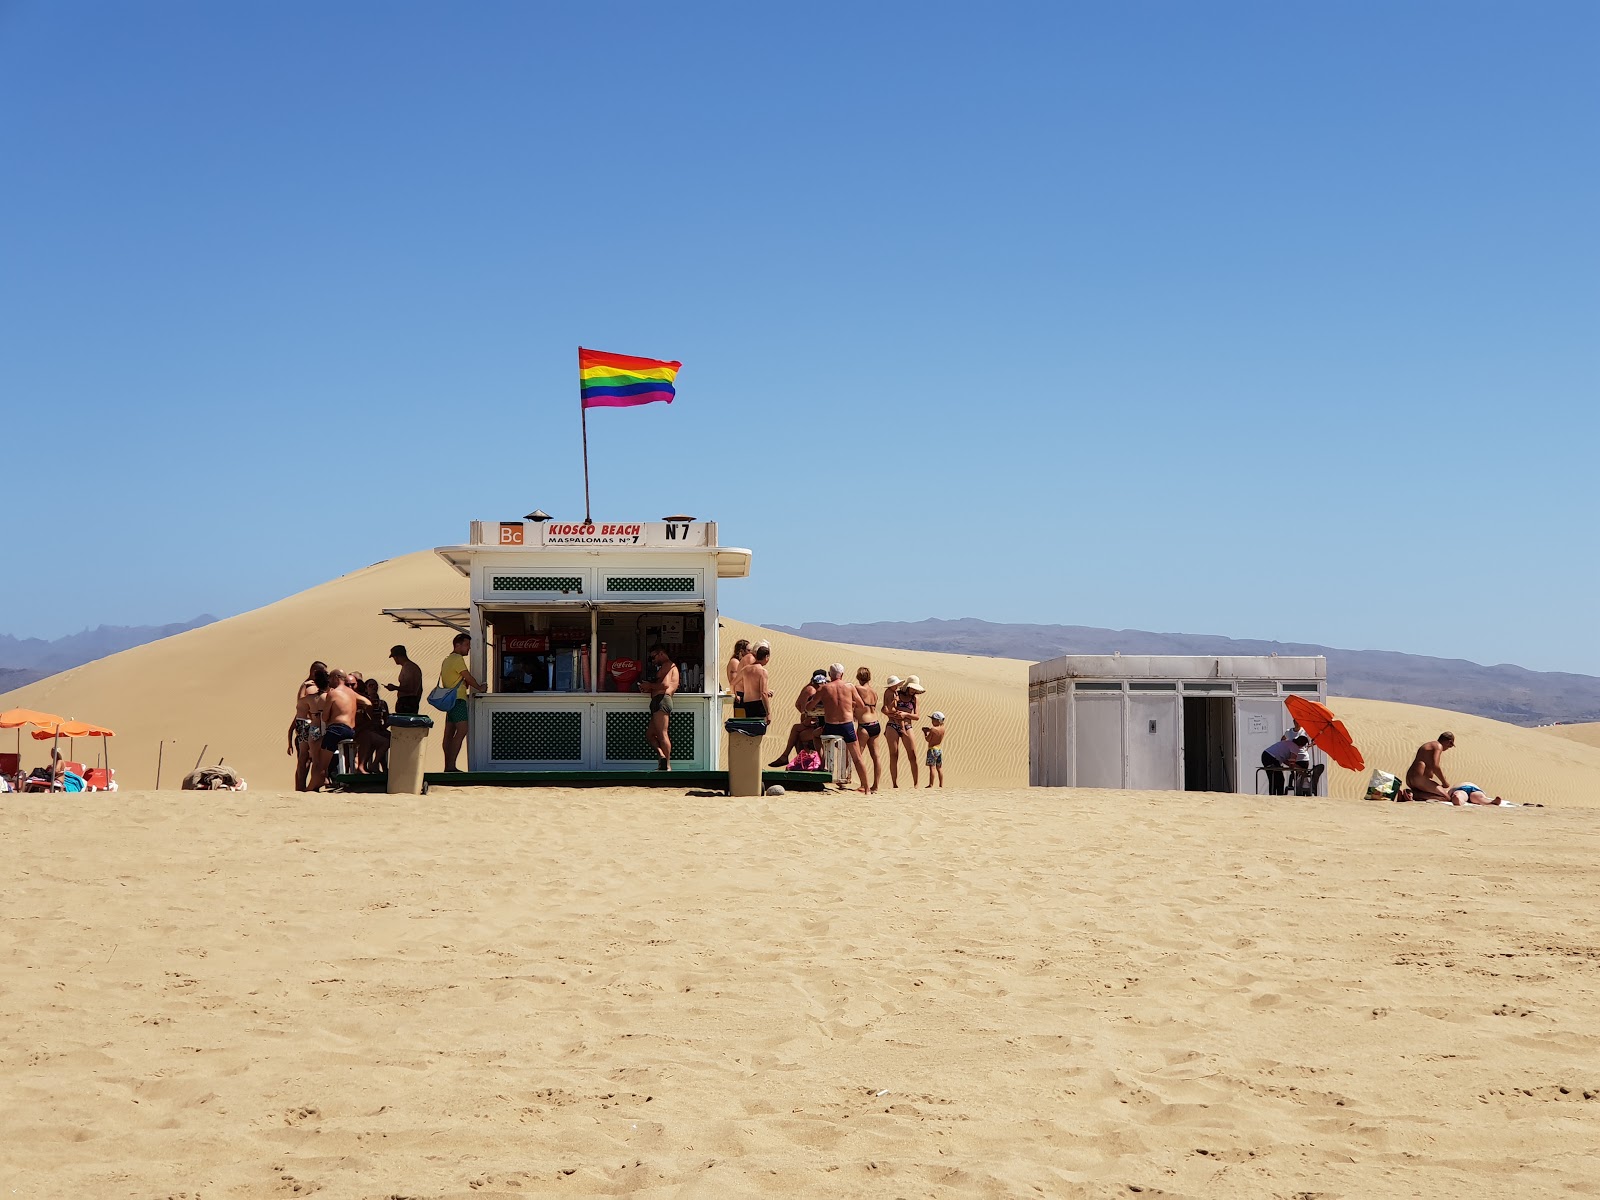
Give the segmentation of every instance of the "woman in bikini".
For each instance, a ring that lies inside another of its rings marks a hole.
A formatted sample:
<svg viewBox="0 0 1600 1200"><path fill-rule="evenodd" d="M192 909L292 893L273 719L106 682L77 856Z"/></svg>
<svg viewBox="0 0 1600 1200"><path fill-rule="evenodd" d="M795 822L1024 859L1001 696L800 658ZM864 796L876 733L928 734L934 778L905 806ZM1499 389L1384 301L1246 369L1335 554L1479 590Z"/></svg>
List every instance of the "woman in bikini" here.
<svg viewBox="0 0 1600 1200"><path fill-rule="evenodd" d="M874 769L870 792L876 793L881 779L881 767L880 742L882 738L882 727L877 713L878 697L877 690L870 686L871 670L863 666L857 670L853 718L857 725L860 738L864 740Z"/></svg>
<svg viewBox="0 0 1600 1200"><path fill-rule="evenodd" d="M898 788L898 757L903 741L913 788L918 787L918 763L913 733L918 715L918 695L924 690L914 674L903 681L892 675L886 682L883 702L890 762L891 786Z"/></svg>

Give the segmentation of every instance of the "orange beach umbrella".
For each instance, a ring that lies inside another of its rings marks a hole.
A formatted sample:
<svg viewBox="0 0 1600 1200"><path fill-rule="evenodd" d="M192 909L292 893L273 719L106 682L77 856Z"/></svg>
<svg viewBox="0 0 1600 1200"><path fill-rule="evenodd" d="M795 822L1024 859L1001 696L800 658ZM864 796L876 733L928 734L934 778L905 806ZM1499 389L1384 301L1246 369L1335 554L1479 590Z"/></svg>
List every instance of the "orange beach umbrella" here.
<svg viewBox="0 0 1600 1200"><path fill-rule="evenodd" d="M20 755L20 731L23 726L32 725L43 727L52 727L63 722L63 718L54 714L21 708L0 712L0 729L16 729L18 751Z"/></svg>
<svg viewBox="0 0 1600 1200"><path fill-rule="evenodd" d="M43 725L31 734L34 740L42 741L54 739L57 743L60 736L67 736L69 740L81 736L89 737L100 736L102 740L106 768L110 769L108 738L116 735L110 729L82 721L72 720L64 720L58 717L50 717L52 724L44 725L40 722L31 722ZM48 716L48 714L35 714L39 716Z"/></svg>
<svg viewBox="0 0 1600 1200"><path fill-rule="evenodd" d="M0 729L20 728L25 725L34 725L44 727L50 727L64 723L64 719L57 715L39 711L19 708L0 712Z"/></svg>
<svg viewBox="0 0 1600 1200"><path fill-rule="evenodd" d="M1364 759L1344 724L1325 705L1298 695L1290 695L1285 700L1285 706L1303 732L1339 766L1357 772L1365 770Z"/></svg>
<svg viewBox="0 0 1600 1200"><path fill-rule="evenodd" d="M31 736L36 740L49 740L58 735L71 738L100 736L105 737L115 736L114 731L85 722L73 720L62 720L52 725L37 729Z"/></svg>

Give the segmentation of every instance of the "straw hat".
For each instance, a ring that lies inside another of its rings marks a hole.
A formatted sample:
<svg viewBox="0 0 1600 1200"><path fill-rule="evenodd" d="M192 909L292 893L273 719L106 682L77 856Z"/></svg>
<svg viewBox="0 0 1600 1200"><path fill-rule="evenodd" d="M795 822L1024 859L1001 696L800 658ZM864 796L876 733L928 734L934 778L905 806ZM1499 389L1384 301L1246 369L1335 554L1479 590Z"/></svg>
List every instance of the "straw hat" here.
<svg viewBox="0 0 1600 1200"><path fill-rule="evenodd" d="M904 682L898 675L889 675L884 685L886 689L897 687Z"/></svg>
<svg viewBox="0 0 1600 1200"><path fill-rule="evenodd" d="M919 677L914 674L908 676L903 682L904 688L918 694L922 693L926 690L920 683Z"/></svg>

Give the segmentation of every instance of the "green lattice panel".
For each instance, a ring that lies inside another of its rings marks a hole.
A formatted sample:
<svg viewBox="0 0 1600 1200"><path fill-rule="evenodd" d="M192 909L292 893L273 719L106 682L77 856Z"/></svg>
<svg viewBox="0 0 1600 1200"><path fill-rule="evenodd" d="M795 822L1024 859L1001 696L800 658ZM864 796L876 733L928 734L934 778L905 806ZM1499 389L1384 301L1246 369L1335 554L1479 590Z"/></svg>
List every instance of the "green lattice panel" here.
<svg viewBox="0 0 1600 1200"><path fill-rule="evenodd" d="M609 762L653 761L657 756L647 737L649 713L643 710L613 710L605 713L605 759ZM696 714L691 711L675 711L669 716L668 735L672 744L672 761L693 761Z"/></svg>
<svg viewBox="0 0 1600 1200"><path fill-rule="evenodd" d="M491 587L494 592L539 592L582 593L582 579L578 577L551 577L504 575L496 575L491 578Z"/></svg>
<svg viewBox="0 0 1600 1200"><path fill-rule="evenodd" d="M581 762L583 758L582 739L583 713L574 711L499 711L491 714L491 758L496 761L512 762L527 761L560 761Z"/></svg>
<svg viewBox="0 0 1600 1200"><path fill-rule="evenodd" d="M607 590L611 592L686 593L696 592L697 582L694 577L664 577L608 576L606 580Z"/></svg>

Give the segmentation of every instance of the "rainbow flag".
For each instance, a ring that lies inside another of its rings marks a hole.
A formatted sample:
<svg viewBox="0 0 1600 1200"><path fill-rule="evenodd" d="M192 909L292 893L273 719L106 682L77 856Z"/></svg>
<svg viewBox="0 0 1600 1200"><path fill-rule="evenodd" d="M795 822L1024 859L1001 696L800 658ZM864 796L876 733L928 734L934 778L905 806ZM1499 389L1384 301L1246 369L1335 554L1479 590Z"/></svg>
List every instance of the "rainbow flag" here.
<svg viewBox="0 0 1600 1200"><path fill-rule="evenodd" d="M585 409L592 407L628 407L659 401L671 403L675 395L674 379L682 363L606 353L579 347L581 406Z"/></svg>

